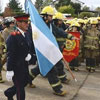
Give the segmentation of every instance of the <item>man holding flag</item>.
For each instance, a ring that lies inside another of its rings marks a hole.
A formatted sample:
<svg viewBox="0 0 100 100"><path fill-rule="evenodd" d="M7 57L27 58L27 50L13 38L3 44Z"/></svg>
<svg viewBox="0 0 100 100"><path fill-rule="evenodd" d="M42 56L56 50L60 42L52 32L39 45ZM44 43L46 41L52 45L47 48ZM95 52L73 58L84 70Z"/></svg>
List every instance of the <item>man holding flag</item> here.
<svg viewBox="0 0 100 100"><path fill-rule="evenodd" d="M63 91L61 90L62 86L60 81L57 77L56 72L54 67L62 58L63 57L61 52L60 51L57 43L55 38L52 33L43 20L38 13L36 9L32 3L31 0L26 0L25 5L26 11L30 14L32 30L33 40L35 48L37 58L39 66L35 67L37 68L32 69L32 71L30 72L32 79L35 79L38 74L39 76L40 72L43 76L47 76L49 82L54 91L55 94L62 96L66 95L66 91Z"/></svg>

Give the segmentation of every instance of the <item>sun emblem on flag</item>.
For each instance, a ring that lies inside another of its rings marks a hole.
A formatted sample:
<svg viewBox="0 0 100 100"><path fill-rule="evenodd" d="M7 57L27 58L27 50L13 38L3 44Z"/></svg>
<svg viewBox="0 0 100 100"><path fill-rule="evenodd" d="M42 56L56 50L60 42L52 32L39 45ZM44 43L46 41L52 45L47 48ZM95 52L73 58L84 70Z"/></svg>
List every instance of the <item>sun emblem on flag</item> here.
<svg viewBox="0 0 100 100"><path fill-rule="evenodd" d="M67 51L71 51L75 49L76 45L76 41L74 40L68 40L67 38L65 46L67 50Z"/></svg>
<svg viewBox="0 0 100 100"><path fill-rule="evenodd" d="M32 36L34 40L37 40L39 36L38 32L34 31L36 32L33 32Z"/></svg>

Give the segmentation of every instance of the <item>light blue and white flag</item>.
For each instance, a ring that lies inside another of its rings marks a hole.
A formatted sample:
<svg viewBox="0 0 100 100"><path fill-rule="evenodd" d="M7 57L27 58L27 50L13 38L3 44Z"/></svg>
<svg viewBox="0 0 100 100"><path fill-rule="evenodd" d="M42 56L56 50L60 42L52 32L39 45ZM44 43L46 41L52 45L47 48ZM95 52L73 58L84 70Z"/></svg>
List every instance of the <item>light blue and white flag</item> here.
<svg viewBox="0 0 100 100"><path fill-rule="evenodd" d="M59 49L58 45L54 36L53 35L53 34L43 20L40 16L38 12L34 6L31 0L26 0L25 3L25 7L26 11L30 14L31 22L32 30L33 40L35 48L36 54L38 61L40 71L43 76L45 76L52 68L58 61L62 59L63 55L62 57L62 54Z"/></svg>

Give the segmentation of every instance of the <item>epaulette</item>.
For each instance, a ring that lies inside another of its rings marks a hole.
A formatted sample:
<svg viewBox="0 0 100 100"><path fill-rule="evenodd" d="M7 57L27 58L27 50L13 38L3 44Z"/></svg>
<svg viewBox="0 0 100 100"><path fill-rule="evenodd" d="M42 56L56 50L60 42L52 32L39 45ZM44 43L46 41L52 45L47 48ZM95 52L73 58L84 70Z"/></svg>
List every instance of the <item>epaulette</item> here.
<svg viewBox="0 0 100 100"><path fill-rule="evenodd" d="M9 34L16 36L14 35L20 34L22 33L18 31L14 31Z"/></svg>

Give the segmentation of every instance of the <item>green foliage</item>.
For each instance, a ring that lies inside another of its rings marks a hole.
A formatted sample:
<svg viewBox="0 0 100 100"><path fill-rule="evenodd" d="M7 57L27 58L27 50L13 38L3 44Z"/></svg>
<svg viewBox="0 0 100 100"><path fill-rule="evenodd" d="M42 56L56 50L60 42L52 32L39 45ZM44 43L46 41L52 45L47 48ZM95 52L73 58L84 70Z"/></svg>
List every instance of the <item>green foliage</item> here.
<svg viewBox="0 0 100 100"><path fill-rule="evenodd" d="M53 1L54 0L44 0L43 5L43 7L50 5Z"/></svg>
<svg viewBox="0 0 100 100"><path fill-rule="evenodd" d="M57 9L58 8L62 6L66 6L70 4L71 0L59 0L59 2L55 5Z"/></svg>
<svg viewBox="0 0 100 100"><path fill-rule="evenodd" d="M100 12L100 7L98 7L94 10Z"/></svg>
<svg viewBox="0 0 100 100"><path fill-rule="evenodd" d="M81 5L79 3L75 3L71 2L70 4L75 10L75 14L78 14L79 13L81 9Z"/></svg>
<svg viewBox="0 0 100 100"><path fill-rule="evenodd" d="M81 9L81 5L78 3L74 3L70 1L72 0L59 0L58 4L55 5L58 10L59 8L59 7L71 5L74 9L75 10L74 13L77 14L79 13Z"/></svg>
<svg viewBox="0 0 100 100"><path fill-rule="evenodd" d="M85 6L84 6L82 10L85 11L89 11L91 9L89 7Z"/></svg>
<svg viewBox="0 0 100 100"><path fill-rule="evenodd" d="M10 7L14 13L17 12L23 12L22 7L18 1L19 0L9 0L8 7Z"/></svg>
<svg viewBox="0 0 100 100"><path fill-rule="evenodd" d="M43 4L43 0L36 0L35 5L35 6L39 12L41 11Z"/></svg>
<svg viewBox="0 0 100 100"><path fill-rule="evenodd" d="M63 6L58 8L58 11L62 13L67 13L72 15L73 17L75 10L71 5L68 6Z"/></svg>
<svg viewBox="0 0 100 100"><path fill-rule="evenodd" d="M89 17L93 17L95 15L91 12L81 12L79 16L80 18Z"/></svg>

